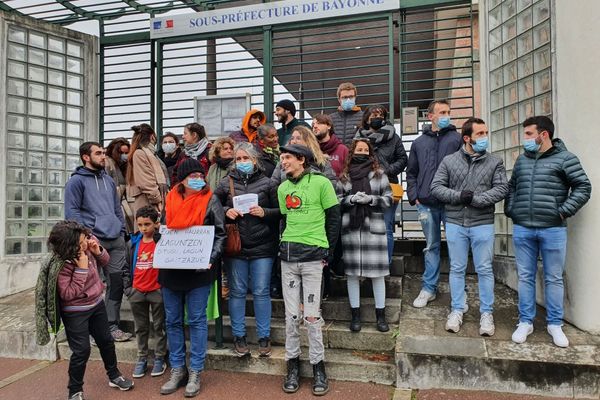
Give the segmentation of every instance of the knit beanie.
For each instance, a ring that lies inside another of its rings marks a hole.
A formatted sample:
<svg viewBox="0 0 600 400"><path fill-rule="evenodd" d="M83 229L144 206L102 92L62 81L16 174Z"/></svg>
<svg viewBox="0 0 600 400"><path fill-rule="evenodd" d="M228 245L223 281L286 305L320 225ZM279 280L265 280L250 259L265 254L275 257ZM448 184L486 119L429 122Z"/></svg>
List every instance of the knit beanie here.
<svg viewBox="0 0 600 400"><path fill-rule="evenodd" d="M296 108L294 104L291 100L287 99L283 99L285 100L280 100L276 105L276 107L280 107L284 109L289 111L292 115L295 115L296 111Z"/></svg>
<svg viewBox="0 0 600 400"><path fill-rule="evenodd" d="M180 182L187 178L191 173L199 172L205 175L205 171L203 167L199 161L189 158L188 158L179 165L177 172L177 177Z"/></svg>

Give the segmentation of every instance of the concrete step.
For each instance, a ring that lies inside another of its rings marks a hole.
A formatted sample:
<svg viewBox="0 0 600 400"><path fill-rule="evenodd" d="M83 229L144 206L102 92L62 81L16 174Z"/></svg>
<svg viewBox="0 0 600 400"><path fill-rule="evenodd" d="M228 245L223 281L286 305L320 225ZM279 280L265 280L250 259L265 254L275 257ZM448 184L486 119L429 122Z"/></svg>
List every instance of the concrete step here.
<svg viewBox="0 0 600 400"><path fill-rule="evenodd" d="M369 352L352 350L328 349L325 351L327 375L330 379L351 381L368 382L390 385L394 384L396 375L393 353L389 352ZM284 376L286 372L285 351L284 347L273 345L271 358L258 358L256 348L252 348L252 357L238 358L232 351L231 345L217 350L213 342L209 342L208 347L205 366L208 369L267 374ZM120 364L126 363L133 364L137 359L137 349L134 341L122 343L116 343L117 357ZM301 359L301 377L312 377L312 368L307 360L308 349L303 347ZM60 358L68 359L71 353L66 342L61 342L58 346ZM133 369L133 365L127 366L121 365L121 370L126 374L130 375ZM92 348L91 358L97 360L101 359L97 348Z"/></svg>
<svg viewBox="0 0 600 400"><path fill-rule="evenodd" d="M322 328L324 344L326 348L335 349L342 349L366 351L390 351L394 349L395 345L395 339L393 335L395 324L391 324L390 331L385 333L377 331L374 323L363 323L361 331L357 333L349 331L348 322L328 321L326 319ZM286 336L285 331L285 319L271 318L271 340L274 345L284 345ZM256 330L256 322L254 317L246 317L246 332L248 344L257 344L259 339ZM231 330L230 316L225 316L223 319L223 332L224 342L233 343L233 336ZM308 346L307 336L305 327L301 324L301 340L302 346ZM215 330L214 322L209 322L209 340L215 340Z"/></svg>

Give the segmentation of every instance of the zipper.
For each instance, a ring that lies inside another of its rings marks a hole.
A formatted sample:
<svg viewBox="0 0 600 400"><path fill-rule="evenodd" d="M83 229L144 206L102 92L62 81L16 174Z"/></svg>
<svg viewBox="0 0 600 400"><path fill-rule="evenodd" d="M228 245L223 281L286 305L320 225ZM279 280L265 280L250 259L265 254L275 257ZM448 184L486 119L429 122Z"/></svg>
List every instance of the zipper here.
<svg viewBox="0 0 600 400"><path fill-rule="evenodd" d="M534 188L533 186L534 182L535 172L537 165L538 157L536 156L532 170L532 172L530 180L530 189L529 198L531 199L533 198L533 194ZM533 207L529 207L529 216L530 214L529 222L531 223L533 220Z"/></svg>

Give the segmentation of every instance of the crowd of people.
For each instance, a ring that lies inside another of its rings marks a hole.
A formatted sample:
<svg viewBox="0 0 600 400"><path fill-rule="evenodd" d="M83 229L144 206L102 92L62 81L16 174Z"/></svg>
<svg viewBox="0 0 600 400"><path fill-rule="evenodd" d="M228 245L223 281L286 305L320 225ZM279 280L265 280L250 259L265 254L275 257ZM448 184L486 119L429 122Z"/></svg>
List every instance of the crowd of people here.
<svg viewBox="0 0 600 400"><path fill-rule="evenodd" d="M351 332L361 331L360 279L369 278L373 288L377 330L387 332L385 277L389 275L393 252L396 208L403 195L398 176L406 169L407 201L416 206L425 237L423 287L412 306L422 308L435 299L440 275L441 227L444 223L450 259L450 310L445 329L458 333L468 306L465 290L465 275L470 249L479 281L480 335L494 335L494 278L492 266L494 250L494 211L497 203L505 199L505 212L514 222L514 244L519 282L519 322L511 340L522 344L534 328L537 257L542 256L549 332L557 346L566 347L569 341L561 330L563 314L563 277L567 239L566 223L590 198L591 184L576 156L554 134L554 125L548 117L533 117L523 121L525 151L517 160L509 182L502 160L488 152L489 134L484 120L469 117L459 132L451 122L449 102L434 100L428 108L429 125L412 145L409 158L385 106L373 105L363 110L356 104L357 88L350 82L338 87L339 110L329 115L315 115L311 126L297 119L295 104L289 100L278 101L274 111L281 128L268 124L265 112L253 109L244 116L241 130L209 142L204 126L192 122L183 128L182 147L178 135L168 131L160 138L149 124L134 125L131 144L124 138L113 139L106 150L97 142L86 142L79 148L82 162L66 185L65 220L54 227L47 242L53 255L42 269L37 287L39 343L48 341L47 319L55 330L61 319L73 354L69 366L69 399L83 399L83 377L90 352L90 336L103 357L110 385L126 391L135 385L117 369L114 341L130 340L132 335L119 329L121 304L124 294L131 304L139 356L132 377L141 378L148 372L150 331L157 337L150 376L162 376L170 364L171 374L159 391L169 395L184 385L186 398L198 395L208 339L207 305L215 279L220 276L226 289L217 295L227 296L235 354L243 358L253 352L246 340L246 295L252 294L260 358L271 356L271 298L281 296L285 306L285 355L287 370L282 389L289 394L299 389L300 323L307 327L310 363L313 367L312 394L323 395L329 391L322 331L321 303L328 295L328 279L333 273L346 275ZM154 269L153 260L161 223L171 230L211 224L215 230L209 270ZM256 201L246 212L234 207L235 197L255 194ZM184 325L189 325L190 357L187 367Z"/></svg>

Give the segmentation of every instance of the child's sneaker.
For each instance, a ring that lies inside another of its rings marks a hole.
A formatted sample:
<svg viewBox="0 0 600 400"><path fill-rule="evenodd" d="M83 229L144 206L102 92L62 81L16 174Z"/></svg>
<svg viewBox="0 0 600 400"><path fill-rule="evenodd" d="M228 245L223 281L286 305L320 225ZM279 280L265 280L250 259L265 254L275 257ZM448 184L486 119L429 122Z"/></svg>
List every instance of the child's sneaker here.
<svg viewBox="0 0 600 400"><path fill-rule="evenodd" d="M115 342L124 342L128 341L132 338L132 334L127 332L122 331L122 330L118 328L110 332Z"/></svg>
<svg viewBox="0 0 600 400"><path fill-rule="evenodd" d="M68 399L69 400L85 400L83 396L83 392L79 391L81 392L78 392L69 396Z"/></svg>
<svg viewBox="0 0 600 400"><path fill-rule="evenodd" d="M127 391L133 388L134 387L134 383L130 380L121 375L121 376L118 377L114 379L109 380L109 386L111 387L120 389L122 391Z"/></svg>
<svg viewBox="0 0 600 400"><path fill-rule="evenodd" d="M142 378L145 374L147 371L147 359L145 358L139 358L134 368L133 375L132 373L133 378Z"/></svg>
<svg viewBox="0 0 600 400"><path fill-rule="evenodd" d="M160 376L164 374L167 368L167 365L163 357L158 357L154 359L154 361L153 368L151 372L151 376L154 377Z"/></svg>

